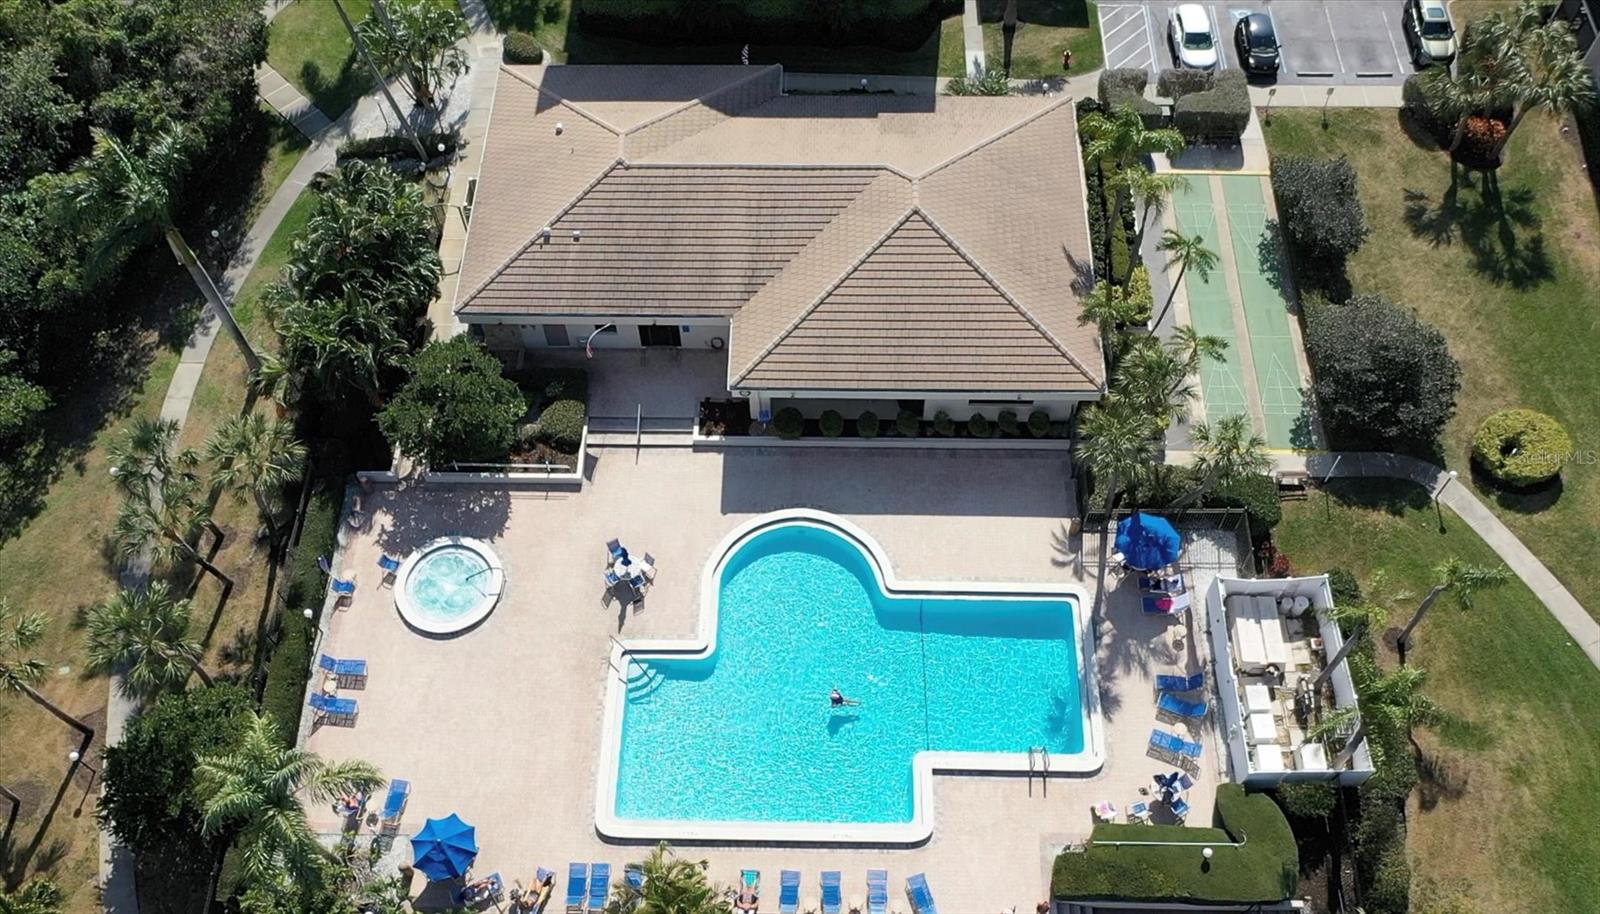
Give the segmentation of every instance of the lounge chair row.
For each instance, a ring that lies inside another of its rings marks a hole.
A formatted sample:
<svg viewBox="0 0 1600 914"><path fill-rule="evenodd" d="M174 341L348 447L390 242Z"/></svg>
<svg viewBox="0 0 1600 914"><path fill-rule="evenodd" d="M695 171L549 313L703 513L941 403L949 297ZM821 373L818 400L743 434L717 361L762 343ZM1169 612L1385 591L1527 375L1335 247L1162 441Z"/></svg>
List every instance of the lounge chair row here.
<svg viewBox="0 0 1600 914"><path fill-rule="evenodd" d="M888 872L883 869L868 869L866 881L867 889L866 897L868 914L886 914L888 903ZM840 871L830 870L820 873L821 903L823 914L839 914L842 907L842 875ZM779 905L780 914L799 914L801 874L799 870L781 870ZM917 914L937 914L938 910L924 874L916 874L908 878L906 888L908 899Z"/></svg>
<svg viewBox="0 0 1600 914"><path fill-rule="evenodd" d="M599 862L589 864L576 862L569 864L565 903L568 914L574 914L586 910L596 912L603 910L610 890L611 864Z"/></svg>

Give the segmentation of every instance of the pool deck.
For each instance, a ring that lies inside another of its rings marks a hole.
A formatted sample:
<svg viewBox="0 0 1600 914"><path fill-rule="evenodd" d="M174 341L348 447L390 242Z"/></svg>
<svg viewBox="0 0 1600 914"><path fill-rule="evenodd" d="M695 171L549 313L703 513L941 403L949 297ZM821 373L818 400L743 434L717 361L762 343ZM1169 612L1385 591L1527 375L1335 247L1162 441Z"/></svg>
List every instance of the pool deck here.
<svg viewBox="0 0 1600 914"><path fill-rule="evenodd" d="M1077 582L1095 596L1097 538L1085 537L1088 566L1067 551L1066 522L1073 513L1066 462L1058 454L806 449L713 452L601 450L591 457L592 483L579 492L519 492L448 485L383 486L359 499L343 530L336 567L356 573L359 587L348 607L336 613L318 650L370 661L367 688L343 693L361 701L355 725L315 727L306 746L332 759L362 757L414 785L398 848L430 817L456 812L478 828L480 874L496 870L527 885L539 865L560 872L568 861L610 861L615 871L646 854L646 845L602 841L592 822L602 714L612 638L681 638L694 634L703 571L716 544L738 524L767 511L802 505L840 514L877 538L900 577L926 580ZM692 859L707 859L713 880L731 885L742 867L763 870L763 911L776 911L779 868L803 871L802 899L817 895L820 869L843 870L845 899L864 894L867 867L890 869L891 909L905 910L904 877L924 871L943 911L1029 910L1047 894L1050 864L1061 845L1088 837L1094 805L1107 799L1125 810L1166 766L1145 754L1154 716L1153 675L1201 669L1186 622L1142 617L1132 581L1108 590L1097 652L1108 761L1092 777L938 776L934 782L934 838L913 848L697 845L683 851ZM499 551L508 581L500 605L480 627L453 638L429 639L402 624L376 565L380 552L400 554L447 533L482 538ZM604 543L615 536L635 552L653 554L659 574L642 611L624 614L601 604ZM1208 823L1220 761L1221 737L1209 720L1200 734L1206 748L1191 801L1194 825ZM340 823L326 806L310 809L313 827L332 834ZM416 902L425 908L443 903L442 891L430 888Z"/></svg>

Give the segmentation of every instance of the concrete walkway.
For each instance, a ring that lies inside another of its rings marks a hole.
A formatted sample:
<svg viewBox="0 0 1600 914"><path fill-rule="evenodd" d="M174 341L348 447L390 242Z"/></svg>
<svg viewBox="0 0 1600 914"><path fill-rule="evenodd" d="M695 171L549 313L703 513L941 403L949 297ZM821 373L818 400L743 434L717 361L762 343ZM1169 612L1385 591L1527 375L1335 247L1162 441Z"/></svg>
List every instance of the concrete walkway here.
<svg viewBox="0 0 1600 914"><path fill-rule="evenodd" d="M1280 472L1301 472L1319 480L1331 478L1380 478L1406 480L1424 487L1468 524L1534 593L1596 666L1600 668L1600 624L1539 560L1469 489L1436 465L1415 458L1388 453L1334 452L1319 454L1279 456L1277 462Z"/></svg>
<svg viewBox="0 0 1600 914"><path fill-rule="evenodd" d="M268 64L262 63L257 66L255 74L260 97L308 138L314 139L332 126L332 121L291 83Z"/></svg>
<svg viewBox="0 0 1600 914"><path fill-rule="evenodd" d="M978 13L978 0L965 0L963 10L962 27L966 76L973 78L981 76L987 69L986 54L981 26Z"/></svg>

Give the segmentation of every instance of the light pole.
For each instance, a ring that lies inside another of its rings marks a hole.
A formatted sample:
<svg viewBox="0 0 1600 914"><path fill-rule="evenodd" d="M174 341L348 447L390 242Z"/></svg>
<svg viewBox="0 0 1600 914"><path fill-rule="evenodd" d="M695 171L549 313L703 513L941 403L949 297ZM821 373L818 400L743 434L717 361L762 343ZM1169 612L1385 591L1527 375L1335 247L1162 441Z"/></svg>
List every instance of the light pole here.
<svg viewBox="0 0 1600 914"><path fill-rule="evenodd" d="M1264 125L1270 125L1271 112L1273 102L1276 92L1275 86L1268 89L1268 102L1263 117L1263 121Z"/></svg>
<svg viewBox="0 0 1600 914"><path fill-rule="evenodd" d="M1442 510L1440 506L1439 499L1444 490L1449 486L1452 481L1456 480L1459 474L1457 470L1450 470L1447 474L1444 480L1433 493L1433 499L1440 532L1443 533L1446 529L1442 517Z"/></svg>
<svg viewBox="0 0 1600 914"><path fill-rule="evenodd" d="M98 769L85 760L79 751L73 750L68 753L67 757L74 769L80 765L91 771L90 781L86 784L83 796L81 797L74 813L74 818L81 815L83 805L100 773Z"/></svg>
<svg viewBox="0 0 1600 914"><path fill-rule="evenodd" d="M1324 130L1329 129L1328 110L1328 106L1334 93L1334 87L1330 86L1326 88L1324 105L1322 107L1322 118L1321 125Z"/></svg>

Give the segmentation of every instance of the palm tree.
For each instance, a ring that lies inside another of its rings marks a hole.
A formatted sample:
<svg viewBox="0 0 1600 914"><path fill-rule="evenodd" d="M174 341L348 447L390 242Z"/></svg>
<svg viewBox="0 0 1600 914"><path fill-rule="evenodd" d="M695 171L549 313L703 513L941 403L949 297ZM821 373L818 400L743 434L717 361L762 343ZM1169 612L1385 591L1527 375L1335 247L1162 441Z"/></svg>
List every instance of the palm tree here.
<svg viewBox="0 0 1600 914"><path fill-rule="evenodd" d="M102 671L124 670L120 689L129 697L149 696L168 688L182 689L192 672L208 687L216 684L200 662L203 650L200 644L189 637L190 607L188 600L176 599L165 582L156 581L144 590L123 589L113 599L90 610L87 621L87 654L92 668Z"/></svg>
<svg viewBox="0 0 1600 914"><path fill-rule="evenodd" d="M111 471L123 493L123 501L111 535L123 555L131 557L150 549L158 560L168 562L189 558L221 581L229 592L235 582L203 554L194 544L201 530L209 530L220 540L223 534L212 519L197 472L200 457L193 449L173 450L180 430L177 423L170 420L137 418L127 435L111 447Z"/></svg>
<svg viewBox="0 0 1600 914"><path fill-rule="evenodd" d="M1150 419L1114 393L1086 410L1080 425L1084 439L1079 446L1079 456L1083 463L1104 478L1107 503L1107 518L1111 517L1120 501L1125 485L1138 478L1156 463L1156 453Z"/></svg>
<svg viewBox="0 0 1600 914"><path fill-rule="evenodd" d="M1150 435L1159 435L1175 422L1180 422L1186 417L1189 403L1197 396L1187 368L1172 350L1146 337L1137 337L1119 363L1113 385L1115 392L1131 408L1150 422Z"/></svg>
<svg viewBox="0 0 1600 914"><path fill-rule="evenodd" d="M1127 180L1118 180L1119 175L1131 168L1145 169L1144 158L1158 152L1170 154L1183 148L1185 141L1182 133L1172 128L1149 128L1135 108L1124 106L1108 114L1096 112L1085 116L1080 126L1082 134L1086 139L1084 153L1086 160L1094 162L1100 180L1105 181L1104 171L1108 164L1112 171L1113 205L1110 213L1103 214L1107 220L1105 263L1109 271L1112 261L1112 239L1130 195L1131 191Z"/></svg>
<svg viewBox="0 0 1600 914"><path fill-rule="evenodd" d="M1128 168L1119 173L1113 180L1120 189L1125 187L1140 213L1131 247L1135 257L1141 252L1143 240L1151 221L1163 211L1167 198L1180 189L1186 189L1189 185L1188 179L1181 175L1169 172L1152 172L1142 168Z"/></svg>
<svg viewBox="0 0 1600 914"><path fill-rule="evenodd" d="M204 832L215 835L225 830L236 833L242 871L248 881L259 884L277 884L285 873L297 881L320 879L317 864L326 854L307 823L302 797L316 803L379 788L385 782L373 765L357 759L331 763L312 753L280 744L272 716L252 711L237 749L225 755L200 758L196 769Z"/></svg>
<svg viewBox="0 0 1600 914"><path fill-rule="evenodd" d="M43 638L47 619L41 613L16 613L4 598L0 598L0 693L19 694L25 695L50 713L82 734L82 745L86 748L93 738L94 730L43 696L36 687L46 676L48 668L46 661L31 652Z"/></svg>
<svg viewBox="0 0 1600 914"><path fill-rule="evenodd" d="M1124 288L1102 279L1083 298L1079 321L1083 323L1095 323L1100 332L1102 347L1109 367L1114 368L1120 356L1122 346L1118 344L1124 328L1139 318L1140 305L1130 299Z"/></svg>
<svg viewBox="0 0 1600 914"><path fill-rule="evenodd" d="M216 317L234 340L252 371L259 365L259 357L243 333L229 307L175 224L173 201L187 161L189 135L182 125L173 125L156 136L142 158L115 136L93 127L94 146L92 154L55 185L60 202L66 205L67 219L96 227L100 233L91 254L92 272L101 272L109 260L161 234L178 261L186 268Z"/></svg>
<svg viewBox="0 0 1600 914"><path fill-rule="evenodd" d="M1196 452L1195 467L1200 473L1200 479L1196 487L1179 500L1178 506L1185 507L1218 488L1227 486L1243 478L1263 473L1273 465L1266 452L1266 440L1256 433L1248 416L1237 414L1221 418L1214 423L1197 422L1190 431Z"/></svg>
<svg viewBox="0 0 1600 914"><path fill-rule="evenodd" d="M1594 77L1578 50L1576 38L1565 20L1556 20L1546 25L1538 26L1527 32L1523 44L1522 63L1518 66L1510 90L1514 102L1512 121L1492 152L1497 162L1511 136L1530 111L1541 109L1560 115L1569 115L1594 108L1597 98ZM1525 6L1537 7L1537 3L1526 3Z"/></svg>
<svg viewBox="0 0 1600 914"><path fill-rule="evenodd" d="M1510 572L1504 566L1494 567L1466 563L1455 557L1450 557L1435 567L1436 581L1396 640L1402 653L1411 646L1411 634L1437 599L1447 591L1453 591L1462 608L1471 609L1474 605L1474 597L1478 591L1502 585L1511 580Z"/></svg>
<svg viewBox="0 0 1600 914"><path fill-rule="evenodd" d="M468 35L467 23L453 4L447 7L431 0L400 0L391 6L380 2L374 5L374 13L355 28L378 64L391 74L405 77L402 84L418 106L436 108L436 91L445 80L458 76L468 70L467 55L457 43Z"/></svg>
<svg viewBox="0 0 1600 914"><path fill-rule="evenodd" d="M207 445L207 455L215 464L212 482L242 495L247 493L253 497L268 532L269 543L276 549L278 533L275 517L282 507L278 500L283 488L303 476L306 447L295 437L292 423L282 418L269 421L260 412L232 417L220 426Z"/></svg>
<svg viewBox="0 0 1600 914"><path fill-rule="evenodd" d="M605 914L730 914L733 906L725 890L712 883L706 876L704 863L678 858L666 842L661 842L638 867L643 878L637 886L624 879L615 884L611 898L605 907Z"/></svg>
<svg viewBox="0 0 1600 914"><path fill-rule="evenodd" d="M1162 309L1150 326L1148 333L1153 335L1170 309L1177 291L1189 269L1194 269L1203 281L1209 278L1211 270L1215 269L1219 261L1218 255L1205 246L1205 237L1199 234L1188 236L1169 228L1164 231L1161 241L1157 244L1157 250L1168 255L1166 267L1178 266L1178 272L1171 284L1168 297Z"/></svg>
<svg viewBox="0 0 1600 914"><path fill-rule="evenodd" d="M1311 727L1308 732L1308 739L1320 740L1354 726L1332 766L1336 770L1342 768L1366 737L1367 731L1375 726L1409 735L1415 727L1434 725L1449 716L1421 690L1426 681L1426 673L1418 667L1400 667L1379 677L1370 658L1357 654L1350 661L1361 672L1358 704L1337 710Z"/></svg>

